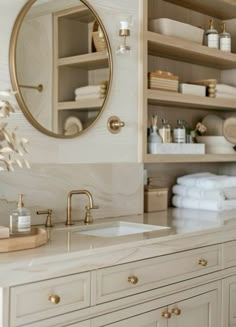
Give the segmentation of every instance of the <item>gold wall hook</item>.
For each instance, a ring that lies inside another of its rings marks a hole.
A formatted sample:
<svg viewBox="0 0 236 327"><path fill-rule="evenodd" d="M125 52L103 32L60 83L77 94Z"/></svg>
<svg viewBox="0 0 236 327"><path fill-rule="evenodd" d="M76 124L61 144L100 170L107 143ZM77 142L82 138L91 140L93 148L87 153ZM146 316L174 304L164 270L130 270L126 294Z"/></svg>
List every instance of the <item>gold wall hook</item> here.
<svg viewBox="0 0 236 327"><path fill-rule="evenodd" d="M44 85L40 84L36 86L26 85L19 85L20 88L25 88L37 90L38 92L42 92L43 90L43 86Z"/></svg>
<svg viewBox="0 0 236 327"><path fill-rule="evenodd" d="M122 121L121 121L119 117L115 116L112 116L108 119L107 124L108 129L111 133L115 134L119 132L120 132L121 128L125 126L125 123Z"/></svg>

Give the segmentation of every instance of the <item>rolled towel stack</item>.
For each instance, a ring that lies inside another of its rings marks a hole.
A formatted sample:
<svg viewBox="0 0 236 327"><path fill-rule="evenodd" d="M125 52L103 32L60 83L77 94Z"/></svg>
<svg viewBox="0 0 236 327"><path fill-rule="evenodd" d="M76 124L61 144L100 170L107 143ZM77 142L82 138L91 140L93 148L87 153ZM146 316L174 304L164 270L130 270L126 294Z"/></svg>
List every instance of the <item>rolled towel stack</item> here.
<svg viewBox="0 0 236 327"><path fill-rule="evenodd" d="M236 209L236 176L217 175L206 172L207 173L200 173L187 175L177 178L177 184L173 186L172 190L173 194L172 201L173 206L178 208L199 209L216 211L231 210Z"/></svg>
<svg viewBox="0 0 236 327"><path fill-rule="evenodd" d="M74 94L75 92L75 101L85 100L92 99L104 99L107 91L107 82L102 82L98 85L89 85L81 87L75 89Z"/></svg>
<svg viewBox="0 0 236 327"><path fill-rule="evenodd" d="M236 87L230 86L231 85L221 84L217 84L216 87L216 93L215 93L217 98L223 98L236 99Z"/></svg>

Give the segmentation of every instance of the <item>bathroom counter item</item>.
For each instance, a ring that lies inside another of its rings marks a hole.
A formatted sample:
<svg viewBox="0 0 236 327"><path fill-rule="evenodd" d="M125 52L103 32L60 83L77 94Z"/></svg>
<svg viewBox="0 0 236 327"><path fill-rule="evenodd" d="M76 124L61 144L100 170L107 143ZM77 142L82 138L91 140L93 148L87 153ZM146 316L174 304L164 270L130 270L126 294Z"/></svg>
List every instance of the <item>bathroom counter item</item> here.
<svg viewBox="0 0 236 327"><path fill-rule="evenodd" d="M9 228L4 226L0 226L0 239L10 238L9 237Z"/></svg>
<svg viewBox="0 0 236 327"><path fill-rule="evenodd" d="M234 146L232 143L228 142L226 138L223 136L197 136L197 142L200 144L205 144L206 149L206 153L219 154L236 154L235 149L234 151Z"/></svg>
<svg viewBox="0 0 236 327"><path fill-rule="evenodd" d="M186 94L199 96L204 97L206 96L206 86L202 85L196 85L185 83L180 83L179 88L180 93Z"/></svg>
<svg viewBox="0 0 236 327"><path fill-rule="evenodd" d="M0 253L7 252L29 249L35 248L47 243L48 238L46 230L42 228L37 227L33 227L30 234L18 236L10 236L10 238L1 239L0 242Z"/></svg>
<svg viewBox="0 0 236 327"><path fill-rule="evenodd" d="M170 19L166 18L158 18L160 19L155 19L150 21L149 24L149 29L150 31L166 35L180 38L188 41L198 43L202 45L203 41L204 30L198 27L193 26L189 24L184 23Z"/></svg>

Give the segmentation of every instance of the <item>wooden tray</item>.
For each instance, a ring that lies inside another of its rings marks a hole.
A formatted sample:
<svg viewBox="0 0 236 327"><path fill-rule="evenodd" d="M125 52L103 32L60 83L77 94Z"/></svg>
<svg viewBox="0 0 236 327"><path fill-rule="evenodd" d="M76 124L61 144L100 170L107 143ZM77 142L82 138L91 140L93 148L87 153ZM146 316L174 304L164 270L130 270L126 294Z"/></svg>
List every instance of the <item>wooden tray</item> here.
<svg viewBox="0 0 236 327"><path fill-rule="evenodd" d="M37 227L33 227L30 234L26 235L14 236L10 236L10 238L0 240L0 253L15 251L29 249L35 248L47 243L48 239L46 230L42 228Z"/></svg>

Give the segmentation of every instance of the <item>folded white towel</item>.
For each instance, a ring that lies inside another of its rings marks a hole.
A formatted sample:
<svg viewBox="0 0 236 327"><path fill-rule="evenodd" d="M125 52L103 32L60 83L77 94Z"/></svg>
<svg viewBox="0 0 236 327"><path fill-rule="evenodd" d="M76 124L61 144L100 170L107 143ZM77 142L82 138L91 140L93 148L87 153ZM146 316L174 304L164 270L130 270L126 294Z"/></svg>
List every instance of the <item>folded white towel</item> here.
<svg viewBox="0 0 236 327"><path fill-rule="evenodd" d="M223 98L236 99L236 94L232 94L220 92L216 92L215 95L216 98Z"/></svg>
<svg viewBox="0 0 236 327"><path fill-rule="evenodd" d="M105 84L101 84L99 85L90 85L82 87L76 88L74 92L75 92L75 95L84 95L96 93L101 92L101 93L105 93L106 91L106 86Z"/></svg>
<svg viewBox="0 0 236 327"><path fill-rule="evenodd" d="M172 197L172 204L176 207L180 208L199 209L216 211L229 210L236 209L236 200L224 200L220 201L212 200L197 199L175 195L175 196Z"/></svg>
<svg viewBox="0 0 236 327"><path fill-rule="evenodd" d="M221 220L227 220L231 219L236 218L236 209L230 210L217 211L201 210L182 208L173 208L171 211L172 217L179 220L190 220L195 221L197 222L201 220L204 221L212 221L220 219Z"/></svg>
<svg viewBox="0 0 236 327"><path fill-rule="evenodd" d="M200 188L194 187L190 187L183 185L174 185L172 189L173 194L179 195L183 197L186 197L198 199L217 200L219 201L227 199L226 198L223 190L219 189L221 190L215 189L217 190L205 190ZM235 200L236 198L236 187L235 189Z"/></svg>
<svg viewBox="0 0 236 327"><path fill-rule="evenodd" d="M193 187L193 186L206 190L219 189L223 189L232 187L236 187L236 176L219 175L215 175L210 173L196 173L198 174L193 174L187 175L180 177L177 178L177 184Z"/></svg>
<svg viewBox="0 0 236 327"><path fill-rule="evenodd" d="M105 96L99 93L95 93L91 94L83 95L78 95L75 97L75 101L79 101L93 99L103 99Z"/></svg>
<svg viewBox="0 0 236 327"><path fill-rule="evenodd" d="M232 94L236 95L236 87L230 86L232 85L222 84L216 84L216 92L223 93Z"/></svg>

